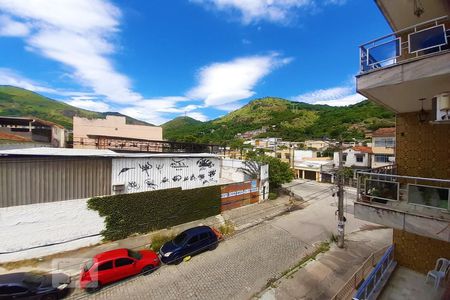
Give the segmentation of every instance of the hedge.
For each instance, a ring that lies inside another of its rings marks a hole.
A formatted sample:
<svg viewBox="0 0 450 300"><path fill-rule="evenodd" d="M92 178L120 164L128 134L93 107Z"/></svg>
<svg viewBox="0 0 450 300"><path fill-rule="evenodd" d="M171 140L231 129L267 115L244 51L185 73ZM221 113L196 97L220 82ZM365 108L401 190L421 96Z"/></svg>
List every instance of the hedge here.
<svg viewBox="0 0 450 300"><path fill-rule="evenodd" d="M145 233L220 214L220 186L213 186L187 190L178 188L136 193L113 195L114 196L95 197L88 200L88 208L94 210L98 211L100 216L105 217L106 229L101 232L105 240L116 240L125 238L136 233Z"/></svg>

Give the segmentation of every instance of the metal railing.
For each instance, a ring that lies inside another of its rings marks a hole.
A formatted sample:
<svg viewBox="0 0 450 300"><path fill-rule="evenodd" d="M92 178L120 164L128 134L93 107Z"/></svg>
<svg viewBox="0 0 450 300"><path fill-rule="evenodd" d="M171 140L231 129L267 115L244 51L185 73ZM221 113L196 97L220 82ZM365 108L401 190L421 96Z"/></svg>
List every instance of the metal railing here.
<svg viewBox="0 0 450 300"><path fill-rule="evenodd" d="M350 300L355 293L358 287L363 282L366 277L384 254L388 247L385 247L371 254L358 269L344 285L336 294L331 300Z"/></svg>
<svg viewBox="0 0 450 300"><path fill-rule="evenodd" d="M411 26L382 37L375 39L360 46L360 73L363 73L382 68L398 64L399 63L426 57L437 53L450 51L449 43L450 37L450 24L448 16L444 16Z"/></svg>
<svg viewBox="0 0 450 300"><path fill-rule="evenodd" d="M450 219L450 180L446 179L442 179L419 177L396 175L397 166L394 165L370 170L369 172L361 171L357 172L357 202L364 202L393 208L428 215L431 217L437 217Z"/></svg>
<svg viewBox="0 0 450 300"><path fill-rule="evenodd" d="M368 299L368 300L375 299L381 290L383 286L383 281L386 282L391 274L395 266L394 255L394 244L387 249L385 253L381 259L377 264L368 277L359 288L357 292L353 298L353 300L357 300Z"/></svg>

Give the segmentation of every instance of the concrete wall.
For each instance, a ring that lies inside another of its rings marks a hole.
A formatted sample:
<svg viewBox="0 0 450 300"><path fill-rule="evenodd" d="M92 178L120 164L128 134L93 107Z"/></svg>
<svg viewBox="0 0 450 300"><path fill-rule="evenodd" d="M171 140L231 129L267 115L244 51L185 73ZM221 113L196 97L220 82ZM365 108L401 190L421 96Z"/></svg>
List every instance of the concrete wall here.
<svg viewBox="0 0 450 300"><path fill-rule="evenodd" d="M220 173L220 159L208 157L179 157L175 158L165 157L160 158L154 157L149 158L121 158L113 159L112 164L112 185L124 185L126 189L122 192L128 193L139 192L163 189L179 187L186 189L218 184Z"/></svg>
<svg viewBox="0 0 450 300"><path fill-rule="evenodd" d="M418 121L416 113L397 114L396 144L397 142L396 155L396 162L399 175L448 179L450 178L450 124L440 124L436 125L426 122L421 124Z"/></svg>
<svg viewBox="0 0 450 300"><path fill-rule="evenodd" d="M88 210L86 203L87 199L74 200L35 204L11 207L7 208L0 208L0 230L1 234L0 253L0 262L11 261L25 259L47 255L63 251L71 250L90 245L100 242L102 237L98 234L104 229L104 222L97 212ZM52 244L59 244L54 246L42 247ZM33 247L37 247L35 249L25 250Z"/></svg>
<svg viewBox="0 0 450 300"><path fill-rule="evenodd" d="M73 118L73 132L74 148L89 148L93 149L96 148L95 144L95 140L88 138L88 135L92 135L121 137L150 140L162 140L162 128L154 126L132 125L126 124L126 120L125 117L115 116L107 116L106 119L91 119L76 117ZM82 140L84 144L80 144Z"/></svg>
<svg viewBox="0 0 450 300"><path fill-rule="evenodd" d="M401 230L393 229L393 242L395 245L395 251L394 256L396 261L401 265L421 273L425 274L434 268L438 258L443 258L450 259L450 242L447 242L418 235Z"/></svg>

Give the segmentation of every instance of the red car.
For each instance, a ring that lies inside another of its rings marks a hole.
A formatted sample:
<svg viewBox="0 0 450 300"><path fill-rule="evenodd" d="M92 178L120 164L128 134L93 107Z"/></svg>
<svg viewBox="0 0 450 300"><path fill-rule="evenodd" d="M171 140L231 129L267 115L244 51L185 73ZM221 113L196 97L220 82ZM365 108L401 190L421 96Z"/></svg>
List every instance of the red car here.
<svg viewBox="0 0 450 300"><path fill-rule="evenodd" d="M98 290L104 285L141 273L146 274L150 273L160 265L160 261L158 256L155 252L148 250L133 251L125 248L108 251L98 254L88 261L81 270L80 287L85 290L91 292Z"/></svg>

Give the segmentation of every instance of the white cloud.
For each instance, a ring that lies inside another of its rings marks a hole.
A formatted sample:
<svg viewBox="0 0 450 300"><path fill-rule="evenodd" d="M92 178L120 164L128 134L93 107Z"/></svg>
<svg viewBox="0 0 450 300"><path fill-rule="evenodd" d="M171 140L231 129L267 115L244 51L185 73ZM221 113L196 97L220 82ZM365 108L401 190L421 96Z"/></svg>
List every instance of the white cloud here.
<svg viewBox="0 0 450 300"><path fill-rule="evenodd" d="M12 70L5 68L0 68L0 85L9 85L19 87L36 92L53 93L53 94L58 92L54 89L50 88L31 80L20 75Z"/></svg>
<svg viewBox="0 0 450 300"><path fill-rule="evenodd" d="M304 102L314 104L321 104L333 106L345 106L355 104L364 100L366 98L354 92L353 88L350 86L340 86L327 89L321 89L309 92L291 98L295 101Z"/></svg>
<svg viewBox="0 0 450 300"><path fill-rule="evenodd" d="M95 100L95 97L83 96L76 96L78 97L73 97L72 100L66 101L67 104L80 108L100 112L105 112L110 110L110 106L106 103L101 101Z"/></svg>
<svg viewBox="0 0 450 300"><path fill-rule="evenodd" d="M144 99L141 95L132 91L130 80L115 69L108 55L114 53L115 47L112 40L118 29L121 14L120 10L108 1L94 0L48 0L44 1L36 0L0 0L0 8L3 12L32 26L32 30L26 38L27 48L70 67L73 71L73 77L85 86L90 88L94 93L104 96L111 101L119 103L128 103Z"/></svg>
<svg viewBox="0 0 450 300"><path fill-rule="evenodd" d="M241 22L245 24L256 23L263 20L268 22L286 24L296 17L296 13L300 9L309 12L314 13L321 7L329 5L343 5L347 0L327 0L323 1L315 0L191 0L191 2L201 5L207 8L230 13L238 12Z"/></svg>
<svg viewBox="0 0 450 300"><path fill-rule="evenodd" d="M206 6L206 7L215 9L221 11L231 12L235 11L239 12L241 21L246 24L263 20L273 22L284 23L288 21L292 14L292 10L298 8L304 8L314 6L315 1L311 0L191 0L191 2Z"/></svg>
<svg viewBox="0 0 450 300"><path fill-rule="evenodd" d="M270 73L274 69L290 62L291 58L280 58L278 54L271 54L263 56L253 56L238 58L228 62L218 63L214 63L202 68L199 73L199 85L187 92L187 97L193 99L204 100L205 106L218 106L229 103L248 98L256 94L253 90L255 86L262 78Z"/></svg>
<svg viewBox="0 0 450 300"><path fill-rule="evenodd" d="M186 115L194 119L204 122L208 120L208 117L203 114L204 113L198 112L189 112L191 113L187 113Z"/></svg>
<svg viewBox="0 0 450 300"><path fill-rule="evenodd" d="M14 20L10 17L6 15L0 15L0 36L22 37L28 35L30 31L29 27L25 24Z"/></svg>

